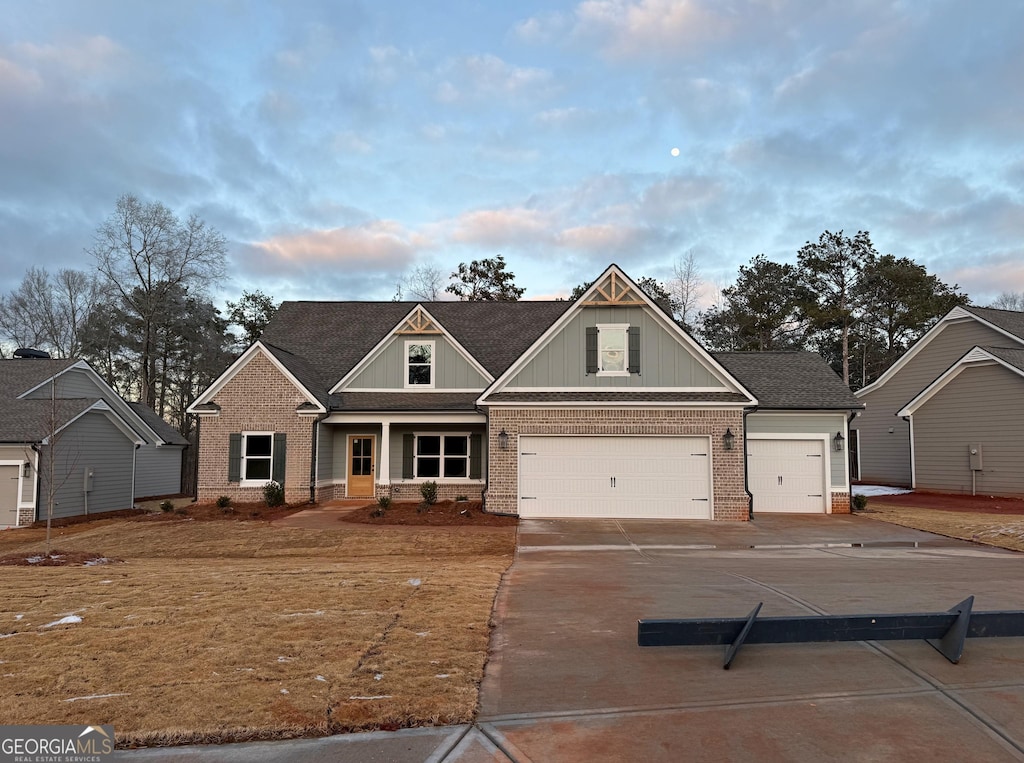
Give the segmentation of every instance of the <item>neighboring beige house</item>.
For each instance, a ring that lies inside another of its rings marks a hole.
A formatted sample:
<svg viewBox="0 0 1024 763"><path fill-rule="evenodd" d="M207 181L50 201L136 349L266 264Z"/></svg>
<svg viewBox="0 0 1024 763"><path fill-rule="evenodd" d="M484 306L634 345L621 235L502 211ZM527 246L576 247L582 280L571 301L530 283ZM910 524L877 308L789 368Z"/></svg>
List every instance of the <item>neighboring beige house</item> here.
<svg viewBox="0 0 1024 763"><path fill-rule="evenodd" d="M84 360L36 358L0 359L0 529L27 525L46 518L52 491L54 519L130 509L136 497L180 492L181 450L187 442L151 412L143 416L115 393Z"/></svg>
<svg viewBox="0 0 1024 763"><path fill-rule="evenodd" d="M199 499L258 500L268 480L282 482L288 502L349 497L418 499L423 482L437 481L442 498L484 498L487 511L531 517L608 517L747 519L752 511L849 512L849 481L845 451L848 416L861 406L819 357L808 353L710 354L646 296L622 270L612 264L576 302L285 302L262 336L201 395L189 411L200 415Z"/></svg>
<svg viewBox="0 0 1024 763"><path fill-rule="evenodd" d="M962 306L951 310L876 381L855 394L866 407L851 425L852 446L857 455L853 477L863 482L906 486L940 491L969 492L973 489L990 494L1024 494L1020 477L1011 477L1008 470L1019 473L1022 456L1019 434L1024 428L1024 417L1020 412L1022 393L1018 352L1024 349L1024 312ZM968 446L981 444L981 468L973 469Z"/></svg>

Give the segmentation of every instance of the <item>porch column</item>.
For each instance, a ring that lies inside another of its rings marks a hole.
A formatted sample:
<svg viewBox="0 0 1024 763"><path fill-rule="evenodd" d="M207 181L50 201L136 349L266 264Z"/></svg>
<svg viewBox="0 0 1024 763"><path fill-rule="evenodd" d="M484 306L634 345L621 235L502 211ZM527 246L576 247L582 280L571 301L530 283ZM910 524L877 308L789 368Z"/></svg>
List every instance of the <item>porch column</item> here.
<svg viewBox="0 0 1024 763"><path fill-rule="evenodd" d="M381 425L381 440L379 461L377 467L377 485L390 486L390 422L383 422Z"/></svg>

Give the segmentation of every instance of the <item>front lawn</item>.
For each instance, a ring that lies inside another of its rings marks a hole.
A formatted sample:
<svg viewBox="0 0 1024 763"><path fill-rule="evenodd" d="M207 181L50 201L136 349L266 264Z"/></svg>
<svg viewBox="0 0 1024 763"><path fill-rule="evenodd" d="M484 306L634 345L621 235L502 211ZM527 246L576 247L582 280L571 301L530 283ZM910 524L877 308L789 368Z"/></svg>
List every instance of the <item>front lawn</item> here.
<svg viewBox="0 0 1024 763"><path fill-rule="evenodd" d="M515 528L381 528L344 523L330 530L293 529L256 521L206 522L181 518L164 521L102 520L55 530L54 548L109 560L89 566L0 566L0 716L6 724L114 724L119 746L263 739L471 721L488 646L490 609L501 576L512 560ZM0 556L42 551L43 530L32 529L0 532Z"/></svg>
<svg viewBox="0 0 1024 763"><path fill-rule="evenodd" d="M945 536L1018 551L1024 551L1024 515L1013 513L987 513L982 509L940 509L882 503L887 496L880 496L869 503L867 511L862 512L865 516Z"/></svg>

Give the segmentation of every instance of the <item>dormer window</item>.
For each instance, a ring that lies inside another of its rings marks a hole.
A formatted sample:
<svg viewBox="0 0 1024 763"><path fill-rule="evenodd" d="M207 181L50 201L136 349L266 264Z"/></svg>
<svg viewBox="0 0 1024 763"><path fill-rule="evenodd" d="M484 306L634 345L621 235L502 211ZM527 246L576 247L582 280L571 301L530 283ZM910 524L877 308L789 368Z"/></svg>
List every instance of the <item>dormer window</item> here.
<svg viewBox="0 0 1024 763"><path fill-rule="evenodd" d="M434 388L433 362L434 358L435 342L431 340L424 341L414 340L405 341L405 356L406 362L405 387L410 388Z"/></svg>
<svg viewBox="0 0 1024 763"><path fill-rule="evenodd" d="M601 376L627 376L640 373L640 338L639 327L626 324L600 324L586 329L586 373Z"/></svg>

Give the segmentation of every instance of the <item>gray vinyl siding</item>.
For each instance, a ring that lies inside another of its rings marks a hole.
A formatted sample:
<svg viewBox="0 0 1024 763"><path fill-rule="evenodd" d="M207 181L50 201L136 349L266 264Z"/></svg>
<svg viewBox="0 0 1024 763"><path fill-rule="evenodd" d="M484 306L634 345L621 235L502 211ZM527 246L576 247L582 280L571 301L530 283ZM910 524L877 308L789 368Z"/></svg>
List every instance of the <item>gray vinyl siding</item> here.
<svg viewBox="0 0 1024 763"><path fill-rule="evenodd" d="M91 467L94 472L93 488L88 497L89 514L131 508L133 504L132 485L132 472L134 445L121 431L101 413L89 413L76 421L62 432L55 446L54 470L55 502L53 517L58 518L76 516L86 513L83 487L85 467ZM42 463L43 481L38 510L40 519L46 519L48 493L47 484L49 469L47 463ZM50 456L50 448L45 448L46 458Z"/></svg>
<svg viewBox="0 0 1024 763"><path fill-rule="evenodd" d="M317 484L326 484L333 480L335 472L334 463L334 428L320 423L318 427L317 458Z"/></svg>
<svg viewBox="0 0 1024 763"><path fill-rule="evenodd" d="M831 447L832 438L838 432L843 432L846 438L845 428L846 414L824 414L752 413L747 418L747 432L751 434L806 434L819 439L823 434L829 437L830 479L830 487L835 488L848 488L846 478L846 465L847 453L845 445L843 452L837 452Z"/></svg>
<svg viewBox="0 0 1024 763"><path fill-rule="evenodd" d="M975 345L1013 346L1013 340L972 319L966 319L962 322L950 323L919 353L882 386L860 397L866 408L850 427L860 431L860 477L863 482L910 486L911 480L909 424L895 415L903 407Z"/></svg>
<svg viewBox="0 0 1024 763"><path fill-rule="evenodd" d="M139 448L136 454L136 470L135 497L139 498L177 494L181 492L181 468L183 447L177 446L163 446L158 448L151 445L144 445Z"/></svg>
<svg viewBox="0 0 1024 763"><path fill-rule="evenodd" d="M100 387L81 370L70 369L57 378L57 398L100 398L105 396ZM25 397L32 399L49 399L51 395L49 382Z"/></svg>
<svg viewBox="0 0 1024 763"><path fill-rule="evenodd" d="M688 351L644 307L603 307L584 309L571 319L526 366L509 381L508 387L592 387L596 388L675 387L725 387L700 359ZM600 324L627 324L640 327L641 354L640 361L641 373L624 376L602 376L586 373L585 354L586 329Z"/></svg>
<svg viewBox="0 0 1024 763"><path fill-rule="evenodd" d="M399 482L403 480L403 436L408 433L449 433L486 434L486 427L479 425L445 424L427 425L401 424L403 425L391 425L390 452L390 477L392 482ZM482 456L482 474L487 475L487 450L485 438ZM444 477L437 480L442 482Z"/></svg>
<svg viewBox="0 0 1024 763"><path fill-rule="evenodd" d="M970 493L972 488L968 446L974 442L982 445L983 469L977 473L977 493L987 495L1024 495L1024 442L1020 439L1024 428L1024 378L998 365L986 365L965 370L914 413L913 418L917 488L929 490Z"/></svg>
<svg viewBox="0 0 1024 763"><path fill-rule="evenodd" d="M28 462L34 465L34 453L29 445L0 445L0 461L15 461ZM32 502L36 477L34 469L30 476L22 479L22 489L20 499L20 503L28 503Z"/></svg>
<svg viewBox="0 0 1024 763"><path fill-rule="evenodd" d="M433 365L435 390L452 389L484 390L488 382L443 335L395 335L372 361L347 384L347 388L360 389L405 389L405 349L407 341L434 341L434 354Z"/></svg>

